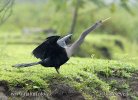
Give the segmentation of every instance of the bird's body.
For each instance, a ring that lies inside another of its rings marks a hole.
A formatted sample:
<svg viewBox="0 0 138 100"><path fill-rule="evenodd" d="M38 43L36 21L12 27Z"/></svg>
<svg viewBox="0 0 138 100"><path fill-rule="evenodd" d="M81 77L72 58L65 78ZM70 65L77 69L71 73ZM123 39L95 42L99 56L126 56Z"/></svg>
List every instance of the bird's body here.
<svg viewBox="0 0 138 100"><path fill-rule="evenodd" d="M57 40L61 37L59 36L50 36L52 37L48 37L46 41L45 41L36 48L32 51L34 52L32 52L35 57L40 59L43 60L39 63L43 66L46 67L56 67L54 68L59 69L60 66L69 60L69 59L66 52L65 48L60 47L57 43Z"/></svg>
<svg viewBox="0 0 138 100"><path fill-rule="evenodd" d="M68 61L69 59L68 55L67 54L66 49L62 47L57 44L57 40L61 38L60 36L51 36L49 37L42 43L32 51L32 54L37 58L41 60L41 61L33 63L19 64L15 65L15 67L27 67L35 65L40 64L45 67L55 67L55 68L59 74L58 70L60 67L62 65Z"/></svg>
<svg viewBox="0 0 138 100"><path fill-rule="evenodd" d="M56 70L59 74L58 68L59 70L60 66L67 62L69 59L73 54L77 48L81 45L85 38L88 34L89 33L93 30L95 29L102 24L103 21L99 21L92 26L83 32L81 35L72 45L68 46L67 44L70 39L71 35L71 34L68 35L61 38L60 36L53 36L49 37L41 44L32 51L32 54L37 58L41 60L38 62L33 63L21 64L14 65L14 67L26 67L33 66L39 64L40 64L45 67L55 67Z"/></svg>

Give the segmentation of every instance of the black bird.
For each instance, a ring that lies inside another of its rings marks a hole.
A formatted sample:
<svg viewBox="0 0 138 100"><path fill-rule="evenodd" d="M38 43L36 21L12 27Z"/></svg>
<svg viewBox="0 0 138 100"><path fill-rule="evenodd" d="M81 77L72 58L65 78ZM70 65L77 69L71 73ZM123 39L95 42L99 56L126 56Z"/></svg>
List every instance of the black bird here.
<svg viewBox="0 0 138 100"><path fill-rule="evenodd" d="M16 67L27 67L40 64L45 67L55 67L55 68L58 74L60 72L58 71L61 65L62 65L67 62L72 55L75 51L82 43L87 35L89 33L95 29L102 24L105 20L103 21L101 20L99 21L84 31L78 39L79 40L76 40L73 44L69 46L68 44L67 46L67 43L70 39L72 35L73 34L70 34L62 38L59 36L52 36L47 38L46 41L45 41L32 51L32 52L35 57L40 59L42 61L32 63L22 64L17 64L13 66Z"/></svg>

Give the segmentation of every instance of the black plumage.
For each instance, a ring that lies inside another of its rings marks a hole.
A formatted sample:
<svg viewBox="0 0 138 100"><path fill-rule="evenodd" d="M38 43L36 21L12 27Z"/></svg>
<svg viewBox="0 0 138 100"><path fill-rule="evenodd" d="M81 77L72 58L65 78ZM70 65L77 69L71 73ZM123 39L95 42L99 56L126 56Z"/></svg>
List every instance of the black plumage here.
<svg viewBox="0 0 138 100"><path fill-rule="evenodd" d="M64 48L60 47L57 43L57 40L61 37L59 36L50 36L52 37L48 37L46 41L45 41L36 48L34 49L32 53L33 53L33 55L37 58L39 58L43 61L40 63L42 66L49 67L55 67L57 69L63 64L69 60L69 57L68 59L67 54Z"/></svg>
<svg viewBox="0 0 138 100"><path fill-rule="evenodd" d="M40 64L45 67L55 67L56 70L59 74L58 68L59 70L60 66L67 62L69 59L66 52L65 48L62 47L57 44L57 40L58 40L62 37L58 36L51 36L49 37L42 43L32 51L32 54L37 58L41 60L42 61L31 63L26 63L14 65L14 67L26 67L33 66L39 64Z"/></svg>

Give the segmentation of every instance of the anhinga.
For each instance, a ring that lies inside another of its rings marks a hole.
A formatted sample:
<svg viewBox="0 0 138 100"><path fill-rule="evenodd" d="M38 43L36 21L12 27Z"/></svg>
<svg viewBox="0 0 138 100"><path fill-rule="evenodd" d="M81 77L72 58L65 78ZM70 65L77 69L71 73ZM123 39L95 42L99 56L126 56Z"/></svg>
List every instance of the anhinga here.
<svg viewBox="0 0 138 100"><path fill-rule="evenodd" d="M101 20L96 23L84 31L80 36L73 44L69 46L68 44L67 46L67 43L70 39L72 35L73 34L70 34L62 38L59 36L52 36L47 38L46 41L45 41L36 48L32 52L35 57L40 59L42 61L32 63L22 64L17 64L13 66L15 67L27 67L40 64L45 67L55 67L55 68L58 74L60 72L58 71L60 67L60 66L67 62L69 59L73 54L77 48L81 45L85 38L88 34L89 33L95 29L99 26L106 20L107 20L106 18L105 20Z"/></svg>

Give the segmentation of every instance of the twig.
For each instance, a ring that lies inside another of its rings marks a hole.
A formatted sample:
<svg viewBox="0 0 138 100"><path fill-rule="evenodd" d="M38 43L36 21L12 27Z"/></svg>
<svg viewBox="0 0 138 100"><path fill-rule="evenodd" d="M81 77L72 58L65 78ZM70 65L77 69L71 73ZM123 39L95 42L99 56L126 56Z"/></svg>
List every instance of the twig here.
<svg viewBox="0 0 138 100"><path fill-rule="evenodd" d="M4 3L4 5L0 10L0 15L1 13L0 18L0 25L4 23L10 16L12 13L12 7L14 3L14 0L6 0L8 1Z"/></svg>

